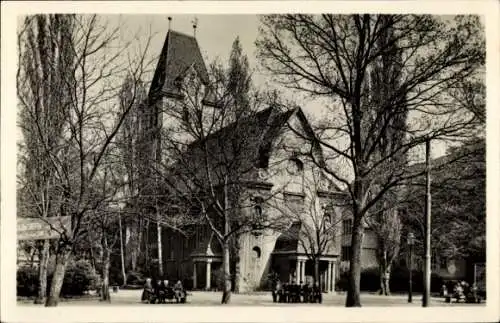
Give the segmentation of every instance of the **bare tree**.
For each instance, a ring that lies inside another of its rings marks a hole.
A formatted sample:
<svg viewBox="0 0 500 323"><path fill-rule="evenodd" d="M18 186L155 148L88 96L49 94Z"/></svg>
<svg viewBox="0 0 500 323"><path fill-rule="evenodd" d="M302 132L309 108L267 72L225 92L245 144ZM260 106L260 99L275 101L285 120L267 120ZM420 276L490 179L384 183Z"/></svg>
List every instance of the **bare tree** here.
<svg viewBox="0 0 500 323"><path fill-rule="evenodd" d="M298 198L297 202L290 198L285 198L284 203L279 203L283 206L279 209L283 219L277 219L283 223L291 223L291 227L287 231L290 239L296 239L308 257L314 263L314 282L321 286L319 267L320 258L334 251L338 246L335 245L338 235L338 228L344 217L344 209L346 206L346 199L344 193L336 191L332 192L328 181L322 172L313 164L309 164L311 169L307 171L307 176L304 176L303 184L304 190L304 198Z"/></svg>
<svg viewBox="0 0 500 323"><path fill-rule="evenodd" d="M361 249L364 222L374 206L393 188L417 174L409 174L395 162L428 139L448 140L469 137L479 122L477 116L457 104L457 100L450 93L461 83L476 79L481 82L484 77L485 42L483 28L477 16L444 17L424 15L325 15L271 15L262 18L261 36L257 42L259 53L263 66L275 76L278 81L290 88L308 94L313 98L326 100L329 117L317 130L314 141L321 145L325 152L325 161L317 164L346 188L350 196L353 219L352 250L346 306L361 306L360 295ZM401 51L401 81L374 107L370 106L372 93L367 84L369 74L377 60L388 56L395 48ZM381 155L376 152L394 120L400 118L401 114L409 114L402 142L394 146L389 153ZM391 35L390 40L383 46L376 45L379 38L387 34Z"/></svg>
<svg viewBox="0 0 500 323"><path fill-rule="evenodd" d="M137 199L138 194L140 159L141 148L140 145L141 118L147 103L147 98L145 86L142 82L138 82L137 94L135 100L134 99L134 80L128 77L124 80L120 96L120 106L123 112L129 107L131 100L135 101L133 107L126 117L117 139L116 144L119 149L118 153L122 161L115 163L121 175L124 190L123 197L127 201L124 216L126 238L125 245L125 249L126 267L129 267L134 273L137 269L138 258L140 257L144 227L144 219L138 215L140 212L140 205Z"/></svg>
<svg viewBox="0 0 500 323"><path fill-rule="evenodd" d="M384 210L372 215L368 221L368 224L375 234L377 242L377 258L379 267L380 287L379 293L383 295L390 295L390 288L389 284L392 266L399 255L402 229L402 224L398 210L396 206L389 210L386 203Z"/></svg>
<svg viewBox="0 0 500 323"><path fill-rule="evenodd" d="M484 261L485 257L486 243L485 239L486 233L485 221L486 207L485 198L486 188L485 181L486 177L485 146L484 138L477 138L458 147L450 149L445 156L433 160L431 164L433 177L431 189L433 193L431 243L433 252L438 258L445 259L469 258ZM422 199L425 193L424 179L420 177L413 179L405 191L406 196L401 206L401 211L405 213L402 219L405 231L415 233L415 251L417 256L423 255L423 239L424 235L423 212L424 205ZM424 167L420 163L412 167Z"/></svg>
<svg viewBox="0 0 500 323"><path fill-rule="evenodd" d="M19 126L22 130L23 140L20 144L19 159L22 168L19 173L19 196L21 197L18 216L29 216L45 218L54 216L61 204L62 192L55 178L57 170L51 162L51 156L61 153L62 145L61 137L65 129L64 121L69 112L70 96L70 86L65 81L64 73L75 66L75 56L71 47L70 39L72 31L75 27L71 17L62 15L41 16L27 17L21 26L18 35L19 67L17 77L17 91L19 99ZM40 304L45 302L47 281L47 268L49 257L49 240L44 240L39 247L39 281L38 296L34 302Z"/></svg>
<svg viewBox="0 0 500 323"><path fill-rule="evenodd" d="M42 45L20 37L20 47L27 60L26 64L21 64L18 76L18 89L28 89L36 94L31 96L22 91L18 95L19 100L23 106L31 107L41 100L50 97L50 93L57 93L62 89L70 94L68 100L64 102L65 112L57 115L61 120L61 133L50 137L58 143L60 150L54 151L42 146L47 159L54 171L51 178L62 195L61 206L54 215L58 216L71 215L71 232L61 232L55 252L56 262L54 274L46 306L57 306L67 263L71 257L75 243L85 238L85 219L91 215L93 210L98 209L105 200L101 198L94 199L93 193L102 169L103 160L122 124L125 117L133 106L134 99L126 109L119 110L116 104L122 81L127 74L132 80L134 97L141 77L145 72L148 65L147 52L151 36L147 37L144 48L137 51L137 55L130 54L131 41L120 45L119 40L120 26L114 27L96 15L82 15L80 16L64 16L72 27L67 29L64 40L69 48L72 55L71 65L59 74L61 78L61 88L48 88L44 93L35 89L44 89L46 78L55 74L50 70L36 78L30 78L29 73L37 72L23 68L29 63L33 66L38 66L35 53L45 53L40 49ZM34 119L36 136L40 137L42 142L48 139L45 130L49 125L40 123L41 119ZM35 21L29 17L25 19L25 29L36 31L36 22L44 16L36 16ZM58 52L63 46L61 38L51 37L48 43Z"/></svg>

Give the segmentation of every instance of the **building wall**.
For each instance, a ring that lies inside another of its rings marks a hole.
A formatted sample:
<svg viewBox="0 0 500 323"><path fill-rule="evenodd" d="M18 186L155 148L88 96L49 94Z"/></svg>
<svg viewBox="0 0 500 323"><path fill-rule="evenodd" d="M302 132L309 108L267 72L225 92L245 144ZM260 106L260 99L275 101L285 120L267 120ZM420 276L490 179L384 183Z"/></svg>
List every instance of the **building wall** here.
<svg viewBox="0 0 500 323"><path fill-rule="evenodd" d="M261 234L257 236L251 233L244 234L241 238L240 261L240 278L239 285L241 291L247 291L257 289L265 288L267 284L267 278L272 266L272 252L273 252L276 240L279 234L267 230Z"/></svg>
<svg viewBox="0 0 500 323"><path fill-rule="evenodd" d="M271 221L276 218L282 219L288 216L286 207L284 207L285 199L285 192L303 196L304 210L310 210L312 205L317 212L322 212L321 208L328 198L321 199L316 197L318 189L328 189L323 179L317 176L317 170L312 162L301 155L310 151L309 143L290 130L284 130L274 143L268 169L263 173L256 170L254 174L254 181L274 184L270 190L255 188L249 189L244 198L260 196L265 200L263 211ZM246 291L268 287L268 275L272 269L273 253L275 245L280 233L267 229L258 234L246 233L240 237L240 275L238 284L241 291ZM193 272L193 265L189 258L189 254L201 246L201 240L209 238L209 233L205 230L203 235L199 232L186 243L180 238L176 238L165 241L164 252L168 261L168 271L174 274L190 277ZM341 219L345 218L345 212L339 208L336 212L336 239L327 252L331 255L341 255L341 246L350 245L350 235L341 234L343 229ZM362 264L364 268L376 266L376 242L371 233L367 231L364 238L362 256ZM290 170L290 159L298 156L303 166L301 170ZM300 129L300 121L295 117L291 117L290 124L296 129ZM293 270L289 259L282 259L280 266ZM346 266L345 262L339 266L335 266L337 271L334 276L338 277L338 270ZM198 266L198 277L203 278L204 274L199 274L203 267ZM253 212L252 208L248 208L240 212ZM266 200L269 195L274 197L270 200ZM216 268L213 264L212 271ZM175 250L172 254L171 248Z"/></svg>

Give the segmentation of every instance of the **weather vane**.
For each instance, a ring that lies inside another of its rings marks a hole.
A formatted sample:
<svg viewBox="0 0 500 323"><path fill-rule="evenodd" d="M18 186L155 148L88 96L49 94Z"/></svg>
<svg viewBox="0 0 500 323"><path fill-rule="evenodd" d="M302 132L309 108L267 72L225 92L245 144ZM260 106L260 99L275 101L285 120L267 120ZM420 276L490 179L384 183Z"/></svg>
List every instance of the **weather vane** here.
<svg viewBox="0 0 500 323"><path fill-rule="evenodd" d="M168 18L168 28L170 31L171 28L171 24L172 18L170 15Z"/></svg>
<svg viewBox="0 0 500 323"><path fill-rule="evenodd" d="M196 37L196 31L198 23L198 19L196 16L192 22L193 26L194 37Z"/></svg>

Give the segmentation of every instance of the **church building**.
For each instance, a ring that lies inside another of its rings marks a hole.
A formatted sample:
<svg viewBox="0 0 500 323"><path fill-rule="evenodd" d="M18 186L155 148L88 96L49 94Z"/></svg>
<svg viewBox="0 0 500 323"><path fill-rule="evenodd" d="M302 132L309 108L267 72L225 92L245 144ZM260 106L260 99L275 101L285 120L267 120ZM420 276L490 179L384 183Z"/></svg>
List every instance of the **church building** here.
<svg viewBox="0 0 500 323"><path fill-rule="evenodd" d="M266 215L267 220L282 219L284 213L289 212L289 226L281 231L265 228L239 236L238 264L239 275L232 280L240 292L266 289L270 287L270 277L277 277L283 282L305 282L312 280L315 270L319 272L322 291L333 292L341 270L346 270L346 261L349 255L350 229L349 215L341 205L346 201L344 193L335 185L324 177L312 161L302 157L306 151L311 149L311 142L298 135L297 131L307 134L313 131L301 107L286 111L273 107L267 107L257 113L262 139L255 144L256 152L265 150L267 153L263 164L255 168L247 188L255 196L273 196L274 201L258 204L247 211ZM146 252L157 261L161 274L171 280L182 279L189 288L204 290L217 289L222 281L222 259L221 246L208 225L198 225L191 236L187 237L160 225L155 224L149 228L149 247ZM206 87L203 102L207 109L216 108L210 89L207 69L195 37L169 30L158 62L149 93L148 113L143 118L140 128L147 140L151 140L150 151L153 155L159 151L160 132L154 131L167 121L162 112L165 107L183 99L179 84L187 73L193 72ZM376 245L371 239L365 239L363 258L364 266L371 266ZM320 243L311 235L310 228L317 228L319 223L323 226L320 230L331 237ZM311 254L315 252L315 245L321 245L317 258L316 267ZM312 147L321 159L322 153L318 147ZM150 178L146 172L141 175L145 182ZM324 229L325 225L333 228L328 232ZM276 208L270 204L284 206Z"/></svg>

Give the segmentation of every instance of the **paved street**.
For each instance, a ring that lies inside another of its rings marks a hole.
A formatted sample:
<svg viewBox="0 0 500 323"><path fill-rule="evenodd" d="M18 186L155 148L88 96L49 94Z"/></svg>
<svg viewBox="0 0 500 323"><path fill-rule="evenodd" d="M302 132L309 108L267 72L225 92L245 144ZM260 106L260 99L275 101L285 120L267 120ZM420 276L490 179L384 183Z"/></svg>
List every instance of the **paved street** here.
<svg viewBox="0 0 500 323"><path fill-rule="evenodd" d="M111 293L112 301L111 305L129 305L152 306L186 306L190 305L203 306L207 306L220 305L221 292L193 292L188 295L188 304L171 304L161 305L143 304L140 302L141 290L121 290L116 293ZM323 294L323 304L293 304L273 303L270 293L257 293L253 294L232 294L231 306L245 306L243 305L255 306L344 306L345 298L345 294ZM421 306L421 295L415 295L412 304L408 304L407 299L407 295L401 295L383 296L371 294L362 294L362 302L363 306ZM83 299L65 300L59 303L61 306L70 305L89 305L93 306L98 305L108 306L111 304L99 302L96 298L88 299ZM431 306L482 306L475 304L451 304L445 303L443 298L432 298ZM29 306L33 302L23 301L19 301L20 304Z"/></svg>

